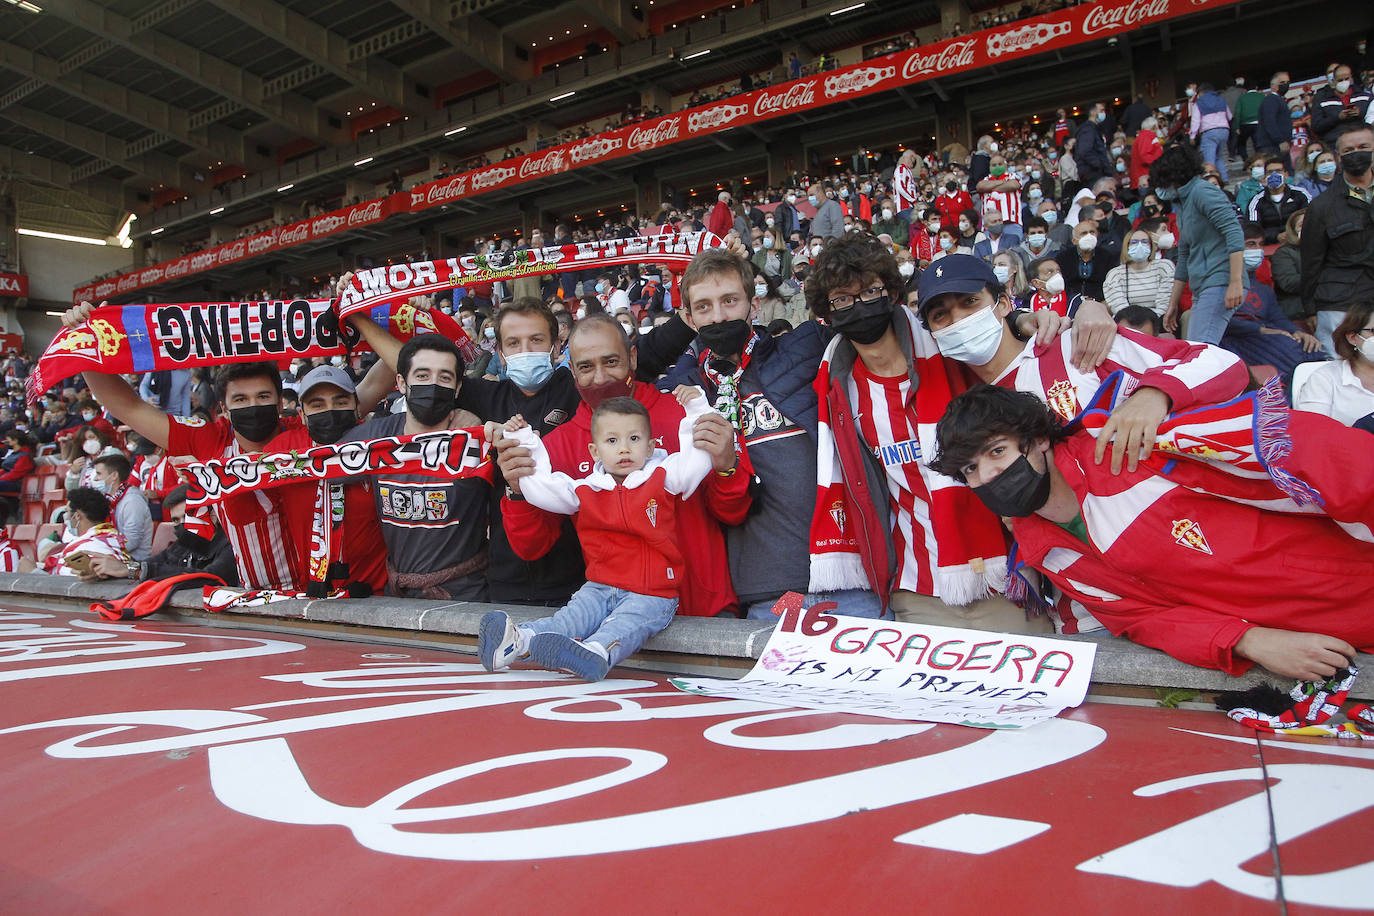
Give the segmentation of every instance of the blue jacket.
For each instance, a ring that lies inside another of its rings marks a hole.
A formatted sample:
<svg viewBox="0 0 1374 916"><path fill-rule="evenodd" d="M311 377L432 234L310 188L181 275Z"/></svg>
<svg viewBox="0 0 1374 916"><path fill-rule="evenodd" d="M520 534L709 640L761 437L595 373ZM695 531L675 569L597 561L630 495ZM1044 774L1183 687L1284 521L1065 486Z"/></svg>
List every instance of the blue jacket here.
<svg viewBox="0 0 1374 916"><path fill-rule="evenodd" d="M1179 229L1179 244L1175 280L1188 283L1194 295L1208 288L1228 285L1230 281L1229 254L1244 250L1244 239L1235 207L1223 191L1200 176L1196 176L1179 189L1179 199L1174 203Z"/></svg>
<svg viewBox="0 0 1374 916"><path fill-rule="evenodd" d="M1287 105L1282 96L1272 92L1266 93L1260 105L1258 125L1254 137L1256 149L1262 151L1278 151L1281 143L1292 143L1292 119Z"/></svg>
<svg viewBox="0 0 1374 916"><path fill-rule="evenodd" d="M818 414L817 397L813 386L825 348L834 332L810 320L793 331L776 338L759 337L751 358L763 392L770 402L788 418L807 429L814 439L817 432ZM714 392L702 373L697 355L689 351L659 383L660 390L671 391L680 384L699 385L713 398Z"/></svg>

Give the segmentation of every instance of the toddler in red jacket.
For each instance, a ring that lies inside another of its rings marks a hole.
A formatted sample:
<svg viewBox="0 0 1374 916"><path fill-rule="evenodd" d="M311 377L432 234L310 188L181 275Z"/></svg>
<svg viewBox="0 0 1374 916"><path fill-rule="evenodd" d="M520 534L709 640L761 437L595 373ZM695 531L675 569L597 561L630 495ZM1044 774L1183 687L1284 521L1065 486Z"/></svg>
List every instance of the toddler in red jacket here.
<svg viewBox="0 0 1374 916"><path fill-rule="evenodd" d="M588 681L601 680L613 665L637 650L648 637L667 627L677 609L684 568L683 557L673 538L677 502L690 496L712 468L710 455L692 444L695 419L711 409L700 389L681 385L675 393L686 410L678 432L682 451L670 455L654 447L647 408L631 397L615 397L602 402L592 414L590 451L595 463L591 473L580 480L551 470L548 454L532 429L519 415L507 423L504 431L530 450L536 471L521 481L521 495L530 503L549 512L571 515L583 547L588 581L552 616L516 626L502 610L484 614L479 627L479 655L486 670L497 671L524 657L547 669L566 670Z"/></svg>

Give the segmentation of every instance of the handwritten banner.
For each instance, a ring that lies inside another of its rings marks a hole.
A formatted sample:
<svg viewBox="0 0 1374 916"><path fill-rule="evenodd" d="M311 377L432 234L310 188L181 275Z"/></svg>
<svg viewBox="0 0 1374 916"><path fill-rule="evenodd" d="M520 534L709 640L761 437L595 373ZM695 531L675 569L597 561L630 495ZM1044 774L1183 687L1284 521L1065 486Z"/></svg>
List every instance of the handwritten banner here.
<svg viewBox="0 0 1374 916"><path fill-rule="evenodd" d="M246 362L328 357L369 349L353 327L346 323L341 325L332 300L296 300L109 306L95 309L86 323L59 331L26 380L26 394L31 404L56 382L86 371L121 374ZM462 330L447 316L419 310L404 302L371 308L369 317L403 342L418 333L439 332L452 339Z"/></svg>
<svg viewBox="0 0 1374 916"><path fill-rule="evenodd" d="M357 205L80 288L74 292L73 301L95 301L385 219L395 213L416 212L522 183L704 136L720 130L752 124L954 74L1105 38L1192 13L1232 6L1241 0L1102 0L873 59L595 135L421 185L380 199Z"/></svg>
<svg viewBox="0 0 1374 916"><path fill-rule="evenodd" d="M824 601L803 612L799 594L789 593L779 622L754 669L741 680L670 678L676 688L691 693L756 701L784 706L912 720L944 722L983 728L1022 728L1034 725L1084 701L1095 657L1095 645L1044 638L840 616L829 613L836 605Z"/></svg>
<svg viewBox="0 0 1374 916"><path fill-rule="evenodd" d="M602 240L525 250L514 250L488 255L469 255L437 261L398 264L356 271L349 286L343 287L339 302L340 315L346 317L390 301L454 288L465 284L566 271L648 262L684 268L695 255L706 249L724 247L724 241L710 233L700 232Z"/></svg>
<svg viewBox="0 0 1374 916"><path fill-rule="evenodd" d="M492 463L488 456L483 427L449 430L317 446L301 451L239 455L226 459L189 464L183 469L188 479L187 506L193 509L239 495L304 481L334 480L380 473L424 475L447 479L481 477L492 480Z"/></svg>

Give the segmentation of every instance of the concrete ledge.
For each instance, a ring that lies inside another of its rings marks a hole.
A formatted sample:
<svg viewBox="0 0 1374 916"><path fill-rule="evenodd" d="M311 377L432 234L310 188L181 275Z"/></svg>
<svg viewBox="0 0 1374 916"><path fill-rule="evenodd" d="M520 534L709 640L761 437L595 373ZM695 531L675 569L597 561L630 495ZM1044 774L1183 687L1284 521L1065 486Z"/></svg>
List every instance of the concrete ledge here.
<svg viewBox="0 0 1374 916"><path fill-rule="evenodd" d="M237 619L257 617L267 621L297 620L323 624L475 638L481 616L491 610L506 610L518 622L548 615L549 608L377 597L366 599L307 599L284 601L234 613ZM1097 644L1093 685L1192 689L1205 692L1240 689L1262 681L1287 685L1288 680L1256 667L1240 678L1185 664L1160 651L1110 636L1071 636L1059 638ZM714 618L678 617L671 626L648 641L642 649L654 653L748 660L759 657L773 627L753 621ZM0 593L21 600L27 596L71 603L76 611L94 599L117 599L128 593L129 584L83 583L72 578L41 575L0 574ZM1374 655L1361 653L1356 662L1362 671L1351 697L1374 700ZM214 619L203 610L200 589L185 589L174 594L168 605Z"/></svg>

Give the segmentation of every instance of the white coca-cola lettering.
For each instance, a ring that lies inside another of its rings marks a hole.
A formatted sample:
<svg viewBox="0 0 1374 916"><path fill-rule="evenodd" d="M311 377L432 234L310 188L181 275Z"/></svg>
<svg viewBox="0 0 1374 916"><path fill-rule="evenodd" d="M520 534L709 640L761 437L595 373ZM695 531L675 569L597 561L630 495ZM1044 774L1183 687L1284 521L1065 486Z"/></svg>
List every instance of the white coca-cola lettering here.
<svg viewBox="0 0 1374 916"><path fill-rule="evenodd" d="M783 92L773 93L763 92L756 98L752 113L756 116L763 116L798 110L814 103L816 80L805 80L792 84Z"/></svg>
<svg viewBox="0 0 1374 916"><path fill-rule="evenodd" d="M217 249L216 259L219 264L227 263L244 257L246 252L246 240L239 240L233 243L224 245Z"/></svg>
<svg viewBox="0 0 1374 916"><path fill-rule="evenodd" d="M952 42L937 51L926 54L919 50L912 52L903 65L902 76L904 80L920 75L966 68L972 65L976 58L975 52L977 45L977 39Z"/></svg>
<svg viewBox="0 0 1374 916"><path fill-rule="evenodd" d="M841 95L865 91L881 82L892 78L896 72L895 67L861 67L851 71L826 77L824 84L824 91L827 98L833 98Z"/></svg>
<svg viewBox="0 0 1374 916"><path fill-rule="evenodd" d="M625 141L619 137L599 137L583 141L574 145L569 152L569 157L572 163L579 164L597 160L622 147Z"/></svg>
<svg viewBox="0 0 1374 916"><path fill-rule="evenodd" d="M346 220L347 226L363 225L383 218L383 201L379 199L365 204L358 205L349 210Z"/></svg>
<svg viewBox="0 0 1374 916"><path fill-rule="evenodd" d="M738 105L726 104L717 106L689 115L687 121L688 130L694 132L716 129L727 124L748 112L749 108L745 105Z"/></svg>
<svg viewBox="0 0 1374 916"><path fill-rule="evenodd" d="M562 171L567 167L567 161L565 157L565 151L561 149L553 149L540 157L528 156L521 161L518 174L521 179L546 175Z"/></svg>
<svg viewBox="0 0 1374 916"><path fill-rule="evenodd" d="M1020 27L991 35L986 40L987 53L994 58L1006 54L1024 51L1043 45L1062 35L1070 33L1073 29L1069 22L1056 23L1042 23Z"/></svg>
<svg viewBox="0 0 1374 916"><path fill-rule="evenodd" d="M435 205L464 196L467 189L467 175L454 177L444 182L432 184L422 202L427 205ZM412 207L417 206L415 199L415 192L412 192Z"/></svg>
<svg viewBox="0 0 1374 916"><path fill-rule="evenodd" d="M472 188L474 192L501 185L516 174L516 169L512 167L495 166L476 173L472 177Z"/></svg>
<svg viewBox="0 0 1374 916"><path fill-rule="evenodd" d="M169 263L165 269L165 276L169 279L173 279L184 275L190 271L191 259L187 257L178 259Z"/></svg>
<svg viewBox="0 0 1374 916"><path fill-rule="evenodd" d="M17 295L22 290L18 278L12 277L0 277L0 293L4 293Z"/></svg>
<svg viewBox="0 0 1374 916"><path fill-rule="evenodd" d="M132 273L118 277L115 283L115 292L122 293L138 288L141 284L137 273ZM102 293L102 298L109 293Z"/></svg>
<svg viewBox="0 0 1374 916"><path fill-rule="evenodd" d="M1112 7L1097 4L1091 8L1083 23L1083 35L1088 36L1131 27L1168 14L1169 0L1132 0L1128 4Z"/></svg>
<svg viewBox="0 0 1374 916"><path fill-rule="evenodd" d="M247 239L247 250L250 255L264 252L273 249L278 243L279 229L273 229L272 231L255 236Z"/></svg>
<svg viewBox="0 0 1374 916"><path fill-rule="evenodd" d="M198 252L189 257L192 270L197 271L207 269L214 266L216 262L217 253L217 249L213 249L208 251Z"/></svg>
<svg viewBox="0 0 1374 916"><path fill-rule="evenodd" d="M632 151L650 149L662 143L679 138L682 117L673 117L661 121L649 127L637 127L631 132L628 142L628 149Z"/></svg>
<svg viewBox="0 0 1374 916"><path fill-rule="evenodd" d="M299 243L310 239L310 226L305 221L280 230L278 237L278 241L280 245L285 246Z"/></svg>

